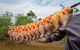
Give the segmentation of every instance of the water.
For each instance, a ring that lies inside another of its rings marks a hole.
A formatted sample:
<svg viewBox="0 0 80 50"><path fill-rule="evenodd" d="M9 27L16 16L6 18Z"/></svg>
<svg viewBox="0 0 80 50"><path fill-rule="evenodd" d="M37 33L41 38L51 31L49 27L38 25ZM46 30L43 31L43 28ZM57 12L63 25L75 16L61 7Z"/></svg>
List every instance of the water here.
<svg viewBox="0 0 80 50"><path fill-rule="evenodd" d="M43 43L38 43L34 42L32 43L28 43L24 44L26 43L22 44L16 44L3 41L4 42L0 42L0 50L64 50L64 43L49 43L51 44L47 43L49 44Z"/></svg>

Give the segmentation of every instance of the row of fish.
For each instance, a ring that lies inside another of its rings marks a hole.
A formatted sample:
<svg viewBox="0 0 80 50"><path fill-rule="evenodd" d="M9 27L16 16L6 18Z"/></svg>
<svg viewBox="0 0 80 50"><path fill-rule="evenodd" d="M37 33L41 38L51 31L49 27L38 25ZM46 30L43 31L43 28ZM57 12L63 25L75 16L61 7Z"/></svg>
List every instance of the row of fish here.
<svg viewBox="0 0 80 50"><path fill-rule="evenodd" d="M54 32L56 28L59 28L57 27L61 24L59 23L63 24L63 20L62 22L63 16L64 16L70 12L71 10L71 8L70 7L66 7L66 8L58 12L48 16L48 17L45 18L39 21L32 23L24 25L12 26L9 27L8 32L8 33L10 40L23 41L27 41L36 39L42 37L46 34L49 34L53 32L53 30Z"/></svg>

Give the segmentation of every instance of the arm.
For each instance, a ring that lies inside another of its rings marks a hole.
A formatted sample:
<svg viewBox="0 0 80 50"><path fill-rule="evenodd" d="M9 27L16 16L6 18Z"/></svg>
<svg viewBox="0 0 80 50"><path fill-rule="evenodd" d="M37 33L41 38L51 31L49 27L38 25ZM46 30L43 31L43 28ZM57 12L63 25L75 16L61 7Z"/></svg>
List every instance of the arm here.
<svg viewBox="0 0 80 50"><path fill-rule="evenodd" d="M67 34L65 30L60 30L58 31L60 32L49 35L46 35L42 40L38 41L44 43L49 43L54 41L58 41L64 38L65 35Z"/></svg>
<svg viewBox="0 0 80 50"><path fill-rule="evenodd" d="M48 42L59 41L63 39L66 34L67 34L65 30L59 30L59 33L56 33L52 34L48 37L46 37L46 41Z"/></svg>

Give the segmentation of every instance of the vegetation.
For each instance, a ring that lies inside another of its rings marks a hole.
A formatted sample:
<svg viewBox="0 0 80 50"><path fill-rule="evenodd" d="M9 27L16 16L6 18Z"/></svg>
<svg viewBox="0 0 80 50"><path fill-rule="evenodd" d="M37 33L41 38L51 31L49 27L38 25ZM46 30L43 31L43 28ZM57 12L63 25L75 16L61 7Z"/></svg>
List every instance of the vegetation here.
<svg viewBox="0 0 80 50"><path fill-rule="evenodd" d="M12 21L12 17L14 17L14 15L10 12L6 11L5 13L1 14L0 15L0 40L4 40L9 26L12 25L14 24L10 21ZM27 13L27 15L19 14L15 15L16 21L14 25L21 25L31 23L35 21L33 19L37 20L37 16L33 13L35 12L29 11L31 12ZM14 21L15 21L15 20L14 19Z"/></svg>
<svg viewBox="0 0 80 50"><path fill-rule="evenodd" d="M12 13L8 12L5 13L0 15L0 40L3 40L4 39L9 25L11 25L11 21L10 23L11 19Z"/></svg>
<svg viewBox="0 0 80 50"><path fill-rule="evenodd" d="M21 25L31 23L37 20L37 17L34 12L31 11L26 14L28 15L18 14L16 17L17 20L15 25Z"/></svg>

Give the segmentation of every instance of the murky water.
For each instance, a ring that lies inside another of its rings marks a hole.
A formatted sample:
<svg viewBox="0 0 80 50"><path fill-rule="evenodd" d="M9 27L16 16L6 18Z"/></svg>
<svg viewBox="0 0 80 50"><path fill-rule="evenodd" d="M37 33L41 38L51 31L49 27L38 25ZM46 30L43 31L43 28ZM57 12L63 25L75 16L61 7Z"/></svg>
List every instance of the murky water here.
<svg viewBox="0 0 80 50"><path fill-rule="evenodd" d="M0 42L0 50L64 50L64 44L62 43L52 43L48 44L44 43L45 44L41 43L37 43L33 42L31 45L31 43L21 44L17 44L4 42Z"/></svg>

